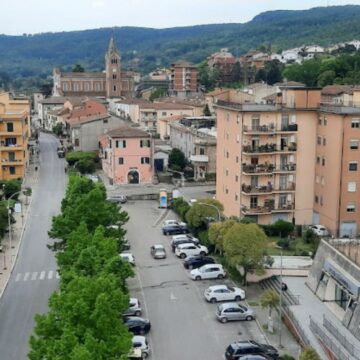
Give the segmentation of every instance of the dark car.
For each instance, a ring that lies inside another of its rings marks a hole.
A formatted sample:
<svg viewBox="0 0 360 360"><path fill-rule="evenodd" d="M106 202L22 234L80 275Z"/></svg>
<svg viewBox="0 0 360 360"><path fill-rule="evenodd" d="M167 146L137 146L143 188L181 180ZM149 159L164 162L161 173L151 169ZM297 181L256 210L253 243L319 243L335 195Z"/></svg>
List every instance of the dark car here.
<svg viewBox="0 0 360 360"><path fill-rule="evenodd" d="M196 255L198 256L191 256L185 259L184 263L183 264L186 269L195 269L207 264L213 264L216 262L215 261L212 257L206 256Z"/></svg>
<svg viewBox="0 0 360 360"><path fill-rule="evenodd" d="M199 244L198 240L193 240L187 239L189 240L184 239L181 239L177 240L172 240L171 243L171 247L173 252L175 252L176 247L177 247L182 244L192 243L193 244L197 245Z"/></svg>
<svg viewBox="0 0 360 360"><path fill-rule="evenodd" d="M189 230L186 225L174 224L170 224L168 225L164 225L162 229L163 234L165 235L169 235L184 234L189 233Z"/></svg>
<svg viewBox="0 0 360 360"><path fill-rule="evenodd" d="M278 359L279 355L277 350L273 346L265 344L260 344L254 341L238 341L229 345L226 350L225 355L226 360L238 360L243 359L245 355L261 355L268 359L272 359L273 360Z"/></svg>
<svg viewBox="0 0 360 360"><path fill-rule="evenodd" d="M124 324L128 327L129 331L136 335L143 335L149 332L151 327L150 321L149 320L134 316L130 316L128 317L124 317Z"/></svg>

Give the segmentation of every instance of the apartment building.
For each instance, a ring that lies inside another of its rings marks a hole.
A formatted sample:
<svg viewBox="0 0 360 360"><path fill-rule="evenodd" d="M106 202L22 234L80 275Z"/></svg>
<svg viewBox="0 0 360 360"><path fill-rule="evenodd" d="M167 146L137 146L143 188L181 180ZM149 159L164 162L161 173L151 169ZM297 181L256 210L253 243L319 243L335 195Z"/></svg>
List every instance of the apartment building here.
<svg viewBox="0 0 360 360"><path fill-rule="evenodd" d="M1 158L0 179L7 180L23 178L25 174L26 167L29 161L28 144L28 140L30 136L30 103L28 99L24 98L15 98L9 93L0 93L0 154Z"/></svg>
<svg viewBox="0 0 360 360"><path fill-rule="evenodd" d="M177 61L176 63L172 64L171 68L170 83L169 91L171 95L175 95L180 97L184 97L193 95L197 93L197 81L198 71L196 66L191 64L186 61Z"/></svg>
<svg viewBox="0 0 360 360"><path fill-rule="evenodd" d="M360 89L337 86L322 89L296 86L280 87L281 92L275 97L276 101L272 104L239 104L219 100L215 106L218 118L217 169L217 197L224 205L226 215L247 216L262 224L272 223L279 218L299 224L323 224L335 235L352 237L358 234L360 223L358 212L360 208L359 187L360 95Z"/></svg>

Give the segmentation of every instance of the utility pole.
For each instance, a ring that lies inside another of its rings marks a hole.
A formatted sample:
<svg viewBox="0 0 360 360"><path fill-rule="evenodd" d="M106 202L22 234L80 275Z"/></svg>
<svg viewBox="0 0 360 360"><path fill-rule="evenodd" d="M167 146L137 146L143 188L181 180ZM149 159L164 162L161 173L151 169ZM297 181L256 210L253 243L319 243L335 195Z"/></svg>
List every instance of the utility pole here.
<svg viewBox="0 0 360 360"><path fill-rule="evenodd" d="M283 348L282 341L282 294L283 290L282 289L283 283L282 268L283 252L281 249L281 253L280 255L281 259L280 268L280 295L279 310L279 314L280 318L279 321L279 347L280 349Z"/></svg>

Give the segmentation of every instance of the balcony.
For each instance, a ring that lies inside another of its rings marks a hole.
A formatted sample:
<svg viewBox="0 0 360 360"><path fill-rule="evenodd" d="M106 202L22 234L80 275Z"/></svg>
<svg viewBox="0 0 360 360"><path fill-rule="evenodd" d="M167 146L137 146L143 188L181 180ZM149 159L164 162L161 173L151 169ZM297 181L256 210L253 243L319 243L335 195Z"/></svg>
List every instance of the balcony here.
<svg viewBox="0 0 360 360"><path fill-rule="evenodd" d="M208 155L191 155L190 157L190 161L193 162L208 163L209 161Z"/></svg>
<svg viewBox="0 0 360 360"><path fill-rule="evenodd" d="M282 212L291 212L295 211L295 207L294 204L279 204L277 207L272 210L273 213Z"/></svg>
<svg viewBox="0 0 360 360"><path fill-rule="evenodd" d="M295 183L293 182L288 182L288 183L283 185L282 183L279 187L279 188L274 189L274 191L272 191L277 193L282 192L294 192L295 190Z"/></svg>
<svg viewBox="0 0 360 360"><path fill-rule="evenodd" d="M6 159L2 159L2 161L1 165L4 166L17 166L22 165L24 164L24 160L22 159L12 159L14 160Z"/></svg>
<svg viewBox="0 0 360 360"><path fill-rule="evenodd" d="M248 185L244 183L243 183L241 188L242 192L243 193L247 195L262 194L268 194L274 191L272 185L254 186Z"/></svg>
<svg viewBox="0 0 360 360"><path fill-rule="evenodd" d="M288 152L293 152L297 151L297 145L296 143L292 143L288 146L285 145L279 146L273 143L269 143L271 144L266 144L253 147L254 146L248 145L244 145L243 148L243 153L245 154L254 155L266 153Z"/></svg>
<svg viewBox="0 0 360 360"><path fill-rule="evenodd" d="M275 168L275 165L273 164L268 164L264 163L266 164L243 164L242 166L242 170L243 174L248 175L261 175L263 174L268 175L268 174L273 172Z"/></svg>
<svg viewBox="0 0 360 360"><path fill-rule="evenodd" d="M278 167L273 170L274 173L291 172L295 172L296 170L296 164L292 163L288 163L290 164L285 164Z"/></svg>
<svg viewBox="0 0 360 360"><path fill-rule="evenodd" d="M297 132L298 128L298 125L296 124L290 124L286 125L282 125L279 130L279 132Z"/></svg>
<svg viewBox="0 0 360 360"><path fill-rule="evenodd" d="M25 145L19 144L7 144L3 142L1 142L0 146L0 150L14 151L19 150L23 150L24 146Z"/></svg>
<svg viewBox="0 0 360 360"><path fill-rule="evenodd" d="M251 134L261 134L274 133L275 131L275 126L274 124L270 124L270 125L251 126L244 125L243 130L244 133Z"/></svg>
<svg viewBox="0 0 360 360"><path fill-rule="evenodd" d="M242 206L241 209L242 214L245 215L262 215L271 214L271 210L269 207L263 206L252 207Z"/></svg>

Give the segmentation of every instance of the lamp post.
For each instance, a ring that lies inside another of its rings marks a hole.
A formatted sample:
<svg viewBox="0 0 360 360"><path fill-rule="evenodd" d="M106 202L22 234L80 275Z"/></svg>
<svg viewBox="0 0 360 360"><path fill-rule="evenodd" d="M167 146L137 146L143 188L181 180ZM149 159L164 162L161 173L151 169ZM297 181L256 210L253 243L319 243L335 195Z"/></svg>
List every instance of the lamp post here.
<svg viewBox="0 0 360 360"><path fill-rule="evenodd" d="M11 250L12 248L12 241L11 224L11 216L10 201L12 198L12 197L21 193L21 189L20 191L13 193L7 200L8 219L8 223L9 239L10 257L10 265L12 262Z"/></svg>
<svg viewBox="0 0 360 360"><path fill-rule="evenodd" d="M206 206L211 207L217 210L218 220L218 222L221 222L221 214L219 209L215 205L206 203L198 202L195 203L197 204Z"/></svg>

